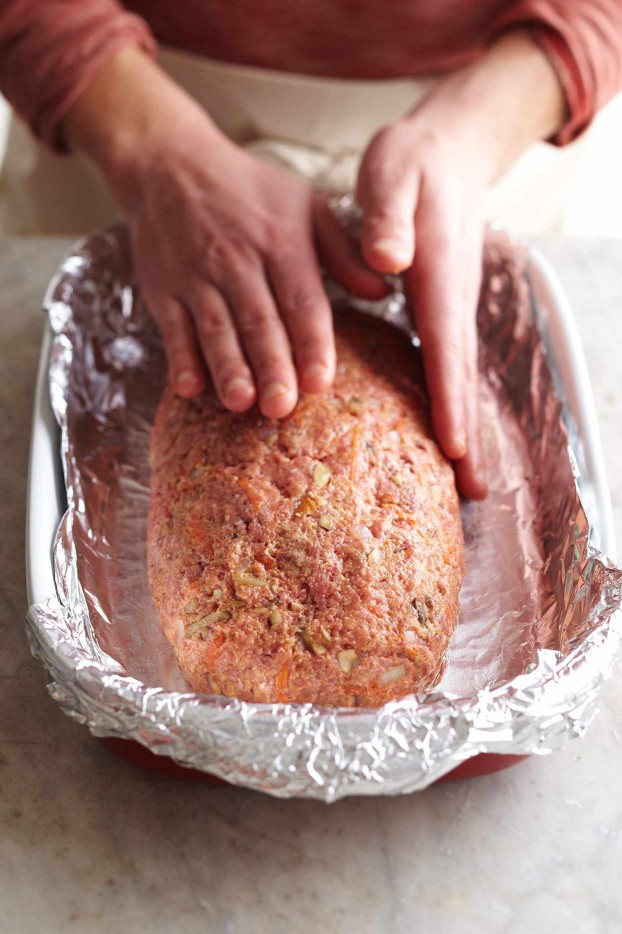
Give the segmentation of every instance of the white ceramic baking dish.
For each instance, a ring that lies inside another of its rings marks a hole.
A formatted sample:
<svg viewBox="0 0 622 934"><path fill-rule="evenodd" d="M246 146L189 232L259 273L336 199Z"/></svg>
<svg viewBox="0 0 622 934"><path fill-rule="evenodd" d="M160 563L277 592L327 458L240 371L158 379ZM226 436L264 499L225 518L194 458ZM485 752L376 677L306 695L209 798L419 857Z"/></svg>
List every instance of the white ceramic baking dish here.
<svg viewBox="0 0 622 934"><path fill-rule="evenodd" d="M559 393L565 404L566 418L572 426L573 447L582 480L581 487L582 500L592 527L592 543L615 562L616 556L611 503L594 403L586 364L570 304L552 267L539 251L531 249L528 271L540 326L556 378ZM48 379L51 330L46 323L40 356L33 416L28 485L26 550L28 595L30 604L43 602L56 593L52 550L55 533L66 506L65 488L60 453L60 433L51 408Z"/></svg>

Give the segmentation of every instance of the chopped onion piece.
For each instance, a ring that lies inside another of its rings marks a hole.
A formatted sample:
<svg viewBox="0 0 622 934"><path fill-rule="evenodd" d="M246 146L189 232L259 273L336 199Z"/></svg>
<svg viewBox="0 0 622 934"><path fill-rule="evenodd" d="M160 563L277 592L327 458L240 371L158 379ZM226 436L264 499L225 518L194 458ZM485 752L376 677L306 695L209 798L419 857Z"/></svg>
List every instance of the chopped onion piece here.
<svg viewBox="0 0 622 934"><path fill-rule="evenodd" d="M325 487L329 482L331 478L331 471L321 462L317 462L314 467L312 475L314 483L320 488Z"/></svg>
<svg viewBox="0 0 622 934"><path fill-rule="evenodd" d="M385 685L392 683L401 679L406 674L406 670L403 665L399 665L380 675L379 679L382 684Z"/></svg>
<svg viewBox="0 0 622 934"><path fill-rule="evenodd" d="M350 649L348 650L343 650L338 653L337 657L340 670L344 673L349 673L352 668L359 662L358 656L354 650Z"/></svg>
<svg viewBox="0 0 622 934"><path fill-rule="evenodd" d="M238 564L232 575L236 584L244 586L257 587L266 587L268 582L253 575L247 573L248 568L250 567L252 562L248 559L245 559Z"/></svg>
<svg viewBox="0 0 622 934"><path fill-rule="evenodd" d="M307 630L303 630L301 634L303 641L308 648L312 650L314 654L319 655L325 654L327 650L325 646L315 640L311 634Z"/></svg>
<svg viewBox="0 0 622 934"><path fill-rule="evenodd" d="M312 513L316 510L318 504L316 499L312 496L308 494L304 494L301 498L295 512L297 516L304 515L308 515Z"/></svg>
<svg viewBox="0 0 622 934"><path fill-rule="evenodd" d="M210 614L197 620L193 621L186 626L185 632L185 636L189 637L201 632L212 625L217 622L230 620L233 616L230 612L222 610L218 610Z"/></svg>

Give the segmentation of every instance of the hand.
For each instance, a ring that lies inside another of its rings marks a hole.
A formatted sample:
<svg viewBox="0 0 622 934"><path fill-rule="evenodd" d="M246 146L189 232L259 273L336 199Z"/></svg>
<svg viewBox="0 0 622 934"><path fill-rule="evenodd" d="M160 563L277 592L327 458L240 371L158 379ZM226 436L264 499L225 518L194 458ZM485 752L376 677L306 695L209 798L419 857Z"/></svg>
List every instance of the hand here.
<svg viewBox="0 0 622 934"><path fill-rule="evenodd" d="M308 185L295 176L255 160L221 135L204 111L153 64L135 50L127 50L116 57L71 110L64 124L71 141L86 150L96 160L128 215L136 270L142 293L161 330L168 360L170 382L180 395L191 397L205 388L208 368L222 403L232 411L245 411L257 401L263 414L273 419L287 416L296 404L298 388L311 392L328 388L334 376L335 354L331 312L321 278L313 237L314 213L334 256L334 267L354 291L371 299L387 293L383 278L369 270L339 223L330 215Z"/></svg>
<svg viewBox="0 0 622 934"><path fill-rule="evenodd" d="M484 154L465 152L464 142L429 127L426 122L414 117L388 127L371 142L360 168L357 197L364 214L361 247L364 257L372 268L386 273L404 271L404 285L420 340L435 435L445 454L456 463L457 480L463 494L470 498L482 498L487 492L480 433L478 400L476 311L480 282L483 235L482 209L486 187L480 168Z"/></svg>
<svg viewBox="0 0 622 934"><path fill-rule="evenodd" d="M563 121L563 97L559 83L547 60L527 34L519 31L502 37L476 65L442 80L430 96L411 114L381 131L371 142L361 164L356 195L363 212L361 251L370 268L383 273L402 272L421 345L436 437L447 456L454 461L459 490L469 498L484 498L487 489L479 423L477 360L476 309L480 284L484 202L487 190L531 142L552 134Z"/></svg>
<svg viewBox="0 0 622 934"><path fill-rule="evenodd" d="M298 390L313 392L328 388L334 376L335 354L331 310L323 286L313 240L314 195L309 186L293 175L262 164L225 139L197 128L188 128L181 145L160 149L156 160L140 169L140 192L129 213L135 265L142 292L162 331L169 363L171 382L179 394L190 397L205 388L205 360L222 403L232 411L244 411L257 401L263 414L271 418L286 417L296 404ZM342 274L360 292L374 298L385 290L381 278L367 270L340 225L334 219L327 229L335 239L335 255L342 257ZM326 225L325 212L317 202L317 210Z"/></svg>

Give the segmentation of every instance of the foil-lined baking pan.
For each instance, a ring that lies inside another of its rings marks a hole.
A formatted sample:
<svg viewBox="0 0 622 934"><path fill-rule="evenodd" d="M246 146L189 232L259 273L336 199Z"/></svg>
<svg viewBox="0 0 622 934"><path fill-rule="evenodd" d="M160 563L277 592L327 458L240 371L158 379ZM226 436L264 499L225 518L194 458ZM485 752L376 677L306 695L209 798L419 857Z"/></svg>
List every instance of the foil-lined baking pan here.
<svg viewBox="0 0 622 934"><path fill-rule="evenodd" d="M181 675L153 608L146 573L146 527L149 496L148 438L166 372L160 338L134 283L127 230L118 224L90 236L70 251L44 299L52 332L49 366L49 399L58 424L67 503L53 545L53 572L43 594L35 566L45 564L41 549L51 520L37 468L42 433L34 435L29 518L30 588L35 600L27 617L31 645L49 673L49 691L68 714L86 724L95 735L135 739L154 752L233 782L282 797L303 796L332 801L350 794L397 794L423 788L478 752L548 754L585 731L594 713L599 686L611 670L622 630L619 620L622 574L599 549L612 550L597 438L581 404L563 405L570 363L555 333L555 307L538 307L533 260L527 276L528 256L499 234L490 239L485 252L484 281L478 315L484 439L492 488L486 502L463 504L467 572L461 596L461 614L444 679L434 694L404 699L379 709L323 709L308 705L255 705L228 698L193 694ZM404 301L397 282L394 296L370 310L404 325ZM582 502L590 503L589 521Z"/></svg>

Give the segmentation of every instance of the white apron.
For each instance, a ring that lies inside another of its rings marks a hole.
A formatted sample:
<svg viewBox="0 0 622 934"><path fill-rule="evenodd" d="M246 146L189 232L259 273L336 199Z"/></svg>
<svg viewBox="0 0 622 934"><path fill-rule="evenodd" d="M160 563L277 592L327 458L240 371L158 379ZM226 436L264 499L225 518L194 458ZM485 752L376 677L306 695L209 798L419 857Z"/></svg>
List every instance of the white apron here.
<svg viewBox="0 0 622 934"><path fill-rule="evenodd" d="M232 140L261 159L296 172L320 189L345 190L354 188L358 163L365 147L377 130L408 112L432 87L435 79L342 80L304 76L218 62L188 53L164 49L159 56L160 65L206 109L214 121ZM118 210L107 188L80 156L58 156L36 142L22 123L12 118L0 182L0 234L82 234L118 215ZM561 229L567 197L583 152L580 144L562 150L541 143L533 147L490 193L486 214L488 218L522 235L550 234Z"/></svg>

